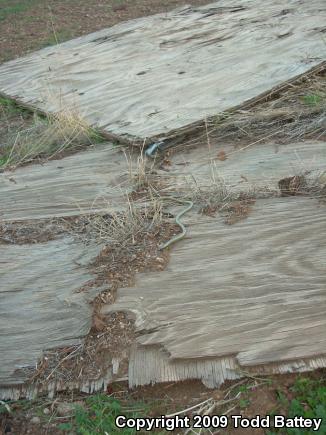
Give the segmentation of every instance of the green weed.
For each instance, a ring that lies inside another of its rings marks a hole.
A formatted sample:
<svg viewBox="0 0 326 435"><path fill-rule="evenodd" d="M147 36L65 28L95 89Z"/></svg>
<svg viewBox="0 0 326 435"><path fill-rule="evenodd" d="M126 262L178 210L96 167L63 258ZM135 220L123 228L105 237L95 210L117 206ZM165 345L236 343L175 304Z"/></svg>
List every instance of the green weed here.
<svg viewBox="0 0 326 435"><path fill-rule="evenodd" d="M42 41L37 48L42 48L59 44L73 38L75 33L71 30L61 30L51 34L51 35Z"/></svg>
<svg viewBox="0 0 326 435"><path fill-rule="evenodd" d="M316 94L309 94L311 95L306 95L302 98L304 103L310 106L315 106L319 105L325 101L325 99L322 95Z"/></svg>
<svg viewBox="0 0 326 435"><path fill-rule="evenodd" d="M239 400L239 405L240 409L244 409L248 407L250 404L250 400L246 398L242 398L240 399Z"/></svg>
<svg viewBox="0 0 326 435"><path fill-rule="evenodd" d="M0 96L0 116L1 114L1 113L7 116L10 115L14 115L14 114L26 112L26 109L19 106L17 104L14 100Z"/></svg>
<svg viewBox="0 0 326 435"><path fill-rule="evenodd" d="M295 397L289 401L282 393L278 392L278 400L282 406L287 410L286 414L289 418L297 416L301 416L307 418L322 418L322 423L318 433L322 434L326 434L326 386L325 379L318 380L300 377L296 381L291 390ZM283 429L279 432L268 432L272 435L279 433L290 435L311 435L315 432L308 430L290 428L288 429Z"/></svg>
<svg viewBox="0 0 326 435"><path fill-rule="evenodd" d="M0 3L0 21L4 20L10 16L16 14L24 13L29 9L34 6L37 1L39 0L27 0L15 2L6 0L2 0Z"/></svg>
<svg viewBox="0 0 326 435"><path fill-rule="evenodd" d="M80 406L76 407L74 415L70 423L61 423L58 428L62 430L72 431L79 435L91 435L108 433L113 434L119 431L115 424L115 418L120 415L124 415L128 417L138 417L140 410L143 414L145 410L142 404L129 405L128 409L123 407L119 401L105 395L100 394L87 398L85 402L85 408ZM124 428L123 433L127 435L132 435L136 433L135 429ZM140 405L144 409L139 409Z"/></svg>
<svg viewBox="0 0 326 435"><path fill-rule="evenodd" d="M282 391L278 390L277 391L276 393L279 404L283 407L286 408L288 405L289 404L287 399L285 395Z"/></svg>

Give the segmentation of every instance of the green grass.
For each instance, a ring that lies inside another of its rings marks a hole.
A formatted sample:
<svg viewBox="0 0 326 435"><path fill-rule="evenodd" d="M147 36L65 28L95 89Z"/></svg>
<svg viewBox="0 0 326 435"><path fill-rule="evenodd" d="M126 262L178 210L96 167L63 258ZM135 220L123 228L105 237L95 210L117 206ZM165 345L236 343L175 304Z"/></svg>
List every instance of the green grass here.
<svg viewBox="0 0 326 435"><path fill-rule="evenodd" d="M111 397L101 394L99 394L94 396L87 398L85 402L85 408L80 406L76 407L74 415L70 422L59 424L58 429L64 430L75 433L79 435L92 435L99 434L104 435L105 433L114 434L118 432L128 435L136 434L136 430L127 428L118 430L115 424L115 418L120 415L124 415L127 417L135 417L146 414L146 407L142 404L136 403L128 406L128 408L122 406L121 402Z"/></svg>
<svg viewBox="0 0 326 435"><path fill-rule="evenodd" d="M65 433L79 435L113 434L122 433L126 435L136 435L136 431L130 428L118 429L115 424L116 416L123 415L130 418L168 414L168 404L161 401L146 403L133 401L132 399L120 400L104 394L92 395L83 400L83 406L77 405L69 418L63 422L56 420L55 409L53 415L43 415L44 406L51 408L50 403L40 399L31 402L24 400L5 403L0 401L0 421L2 414L11 414L13 419L17 413L28 415L29 420L31 415L38 415L43 425L57 421L57 428ZM302 416L306 418L322 418L322 424L317 434L326 434L326 377L318 379L299 376L291 388L285 391L282 386L277 392L277 399L278 405L269 415L281 414L289 417ZM266 431L267 435L311 435L315 433L311 430L295 429L283 429ZM245 409L250 404L247 395L253 393L245 384L234 390L242 392L245 396L238 404L241 409ZM259 395L259 388L254 393ZM157 435L167 432L161 431Z"/></svg>
<svg viewBox="0 0 326 435"><path fill-rule="evenodd" d="M2 21L13 15L24 13L29 9L35 5L40 0L30 0L18 1L0 0L0 21Z"/></svg>
<svg viewBox="0 0 326 435"><path fill-rule="evenodd" d="M310 106L317 106L325 102L325 98L323 95L315 94L308 94L310 95L305 95L302 99L304 103Z"/></svg>
<svg viewBox="0 0 326 435"><path fill-rule="evenodd" d="M115 424L115 420L117 416L123 415L129 418L133 418L154 415L161 415L167 412L163 410L166 404L164 400L154 401L147 404L139 401L134 401L130 398L125 401L121 401L104 394L99 394L90 396L83 400L83 405L77 405L64 422L60 422L55 411L56 407L53 408L54 414L44 415L43 411L45 407L51 408L51 403L45 399L40 398L33 401L24 400L4 402L0 402L0 422L3 414L12 419L18 418L29 421L32 415L39 416L41 423L43 429L47 428L49 423L56 423L56 429L62 431L68 435L94 435L99 434L103 435L108 434L113 435L118 433L122 433L126 435L134 435L148 433L143 431L139 432L131 428L117 428ZM164 430L154 432L158 435L167 434ZM155 408L157 412L153 414Z"/></svg>
<svg viewBox="0 0 326 435"><path fill-rule="evenodd" d="M7 164L8 160L8 156L0 156L0 167L3 166L5 166Z"/></svg>
<svg viewBox="0 0 326 435"><path fill-rule="evenodd" d="M75 35L74 31L71 28L70 30L66 30L56 31L57 32L51 34L48 38L44 39L36 48L44 48L44 47L56 45L66 41L72 39Z"/></svg>
<svg viewBox="0 0 326 435"><path fill-rule="evenodd" d="M278 400L282 408L286 410L286 416L290 418L297 416L301 416L307 418L322 418L322 423L318 433L321 434L326 434L326 379L322 379L316 380L303 377L299 377L291 389L291 391L294 395L294 397L290 402L282 392L278 392ZM279 434L296 435L311 435L317 432L309 430L290 428L288 429L283 429L279 431L269 432L269 435Z"/></svg>
<svg viewBox="0 0 326 435"><path fill-rule="evenodd" d="M14 100L0 96L0 115L1 117L1 112L6 115L10 115L20 113L27 112L26 108L19 107Z"/></svg>

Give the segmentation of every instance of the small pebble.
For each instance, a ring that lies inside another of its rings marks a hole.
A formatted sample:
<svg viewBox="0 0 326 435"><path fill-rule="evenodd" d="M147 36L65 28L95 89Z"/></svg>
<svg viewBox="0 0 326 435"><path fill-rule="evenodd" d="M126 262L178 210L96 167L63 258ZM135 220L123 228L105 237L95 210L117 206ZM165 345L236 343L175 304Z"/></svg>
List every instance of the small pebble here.
<svg viewBox="0 0 326 435"><path fill-rule="evenodd" d="M49 415L50 414L50 410L48 408L44 408L43 412L45 415Z"/></svg>
<svg viewBox="0 0 326 435"><path fill-rule="evenodd" d="M73 404L69 402L62 402L57 405L57 412L58 416L65 416L70 414L74 409L74 404Z"/></svg>
<svg viewBox="0 0 326 435"><path fill-rule="evenodd" d="M32 418L30 422L32 423L30 424L40 424L41 422L40 418L36 416Z"/></svg>
<svg viewBox="0 0 326 435"><path fill-rule="evenodd" d="M69 415L75 411L76 406L84 406L84 404L82 401L79 401L75 402L62 402L57 405L57 415L60 416L65 416Z"/></svg>

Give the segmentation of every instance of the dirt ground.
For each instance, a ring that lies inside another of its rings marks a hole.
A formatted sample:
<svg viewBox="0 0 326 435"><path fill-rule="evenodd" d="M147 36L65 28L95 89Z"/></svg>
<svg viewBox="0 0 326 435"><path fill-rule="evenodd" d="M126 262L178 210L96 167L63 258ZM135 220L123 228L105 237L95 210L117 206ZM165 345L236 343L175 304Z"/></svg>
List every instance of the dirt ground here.
<svg viewBox="0 0 326 435"><path fill-rule="evenodd" d="M119 22L157 13L169 11L176 7L187 4L200 5L209 3L209 0L193 0L189 3L185 0L139 0L82 0L78 1L74 0L0 0L0 63L23 55L31 51L89 33L111 26Z"/></svg>
<svg viewBox="0 0 326 435"><path fill-rule="evenodd" d="M207 401L217 404L211 415L240 415L251 418L257 415L264 416L276 414L287 415L288 403L295 400L294 387L299 382L309 378L311 382L322 379L322 385L325 385L326 377L326 370L320 370L310 374L294 374L269 376L268 379L258 377L235 381L228 381L218 389L208 389L200 381L188 381L141 387L129 390L126 382L119 382L108 386L106 395L119 401L124 406L131 407L136 403L149 406L148 411L139 415L149 417L158 417L177 413L181 416L187 415L190 417L199 411L201 406L195 407ZM12 415L0 414L0 434L23 435L31 434L36 435L56 434L60 435L76 433L61 430L59 424L69 421L70 417L61 417L57 412L61 403L75 403L85 407L85 395L75 395L71 393L57 397L54 401L45 398L32 403L27 407L25 403L12 405ZM213 432L228 435L262 435L266 433L263 429L234 429L230 423L228 428ZM33 417L40 415L39 423L33 423ZM203 430L202 435L210 433ZM50 410L45 416L44 410ZM161 434L169 432L157 431ZM309 407L304 402L302 406ZM173 431L180 434L185 432ZM301 434L309 432L296 432ZM95 431L94 434L102 432Z"/></svg>

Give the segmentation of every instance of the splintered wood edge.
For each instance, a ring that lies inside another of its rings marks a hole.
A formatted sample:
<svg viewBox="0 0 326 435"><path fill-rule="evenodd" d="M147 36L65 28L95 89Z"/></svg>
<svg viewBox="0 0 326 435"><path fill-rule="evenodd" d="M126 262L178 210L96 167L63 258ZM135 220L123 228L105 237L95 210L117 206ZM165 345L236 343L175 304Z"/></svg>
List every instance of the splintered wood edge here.
<svg viewBox="0 0 326 435"><path fill-rule="evenodd" d="M311 371L326 367L326 355L320 355L309 358L285 361L247 367L241 366L234 355L216 358L174 359L170 359L168 354L158 346L145 346L137 345L132 348L129 365L129 388L146 385L165 382L175 382L193 379L201 380L206 387L211 388L217 388L227 380L231 380L253 376L267 376L290 373L299 373Z"/></svg>
<svg viewBox="0 0 326 435"><path fill-rule="evenodd" d="M17 400L25 398L31 400L45 394L50 398L54 398L57 393L67 391L77 391L90 394L106 391L108 386L114 382L128 381L129 388L167 382L179 382L187 380L200 380L207 388L218 388L227 380L234 380L247 377L268 376L295 373L303 373L326 367L326 355L321 355L313 358L287 361L280 363L273 363L260 366L241 367L233 356L220 358L206 358L190 360L170 360L164 351L155 346L136 346L132 349L129 364L129 372L127 377L121 378L116 378L110 368L106 375L97 380L85 380L78 382L65 382L59 381L51 382L47 385L35 385L26 383L22 384L0 385L0 400Z"/></svg>

